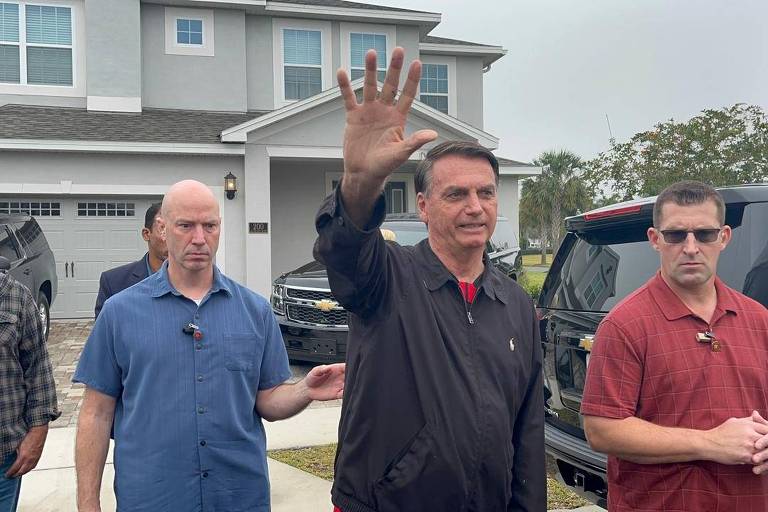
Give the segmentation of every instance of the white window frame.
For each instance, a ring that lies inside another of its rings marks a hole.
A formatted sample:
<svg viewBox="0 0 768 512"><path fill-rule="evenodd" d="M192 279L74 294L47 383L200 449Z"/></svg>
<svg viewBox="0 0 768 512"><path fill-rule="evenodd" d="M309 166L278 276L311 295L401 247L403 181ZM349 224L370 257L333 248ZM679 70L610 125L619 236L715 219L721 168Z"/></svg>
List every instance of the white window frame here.
<svg viewBox="0 0 768 512"><path fill-rule="evenodd" d="M19 43L7 42L0 43L4 45L18 45L20 58L20 84L0 83L0 94L73 96L84 97L85 93L84 81L85 77L85 35L84 8L82 0L52 0L38 1L16 0L3 0L3 3L11 3L19 5ZM66 7L71 10L71 23L72 45L66 45L26 43L26 6ZM72 49L72 85L28 84L27 79L27 47L43 47Z"/></svg>
<svg viewBox="0 0 768 512"><path fill-rule="evenodd" d="M321 89L326 90L332 87L332 66L331 22L316 20L274 18L272 23L273 29L273 79L275 109L283 107L302 100L285 99L284 66L284 45L283 30L293 30L321 31Z"/></svg>
<svg viewBox="0 0 768 512"><path fill-rule="evenodd" d="M414 174L405 172L395 172L388 178L387 182L404 182L406 185L406 194L404 198L406 209L405 213L413 213L417 212L416 205ZM333 192L333 181L340 181L343 176L343 172L331 171L325 171L325 197Z"/></svg>
<svg viewBox="0 0 768 512"><path fill-rule="evenodd" d="M455 117L457 117L457 97L456 84L457 80L456 75L456 71L457 67L456 62L456 57L452 56L446 56L428 55L422 54L420 58L421 62L425 64L438 64L447 65L448 77L448 115ZM419 99L421 94L419 85ZM442 95L440 94L429 94L432 95Z"/></svg>
<svg viewBox="0 0 768 512"><path fill-rule="evenodd" d="M396 45L396 27L391 25L372 24L362 23L348 23L342 22L340 25L340 39L341 67L346 70L350 77L352 68L351 63L351 48L350 35L353 33L358 33L380 35L384 35L386 39L387 54L384 60L385 68L377 68L377 71L386 71L393 50Z"/></svg>
<svg viewBox="0 0 768 512"><path fill-rule="evenodd" d="M215 37L214 24L215 26L214 10L208 9L165 7L165 54L171 55L202 56L213 57L215 54L215 47L214 43ZM203 28L202 45L177 43L177 19L192 20L197 20L202 21Z"/></svg>

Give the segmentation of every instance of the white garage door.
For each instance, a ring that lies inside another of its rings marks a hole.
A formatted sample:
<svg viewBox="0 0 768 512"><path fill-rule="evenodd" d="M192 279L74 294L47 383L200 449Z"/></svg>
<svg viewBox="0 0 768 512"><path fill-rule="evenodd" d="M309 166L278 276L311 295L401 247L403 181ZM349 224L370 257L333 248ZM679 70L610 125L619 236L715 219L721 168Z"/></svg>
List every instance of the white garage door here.
<svg viewBox="0 0 768 512"><path fill-rule="evenodd" d="M150 204L160 198L94 198L90 197L74 198L17 198L0 198L0 213L6 207L13 213L33 214L41 226L56 259L58 282L58 292L51 309L51 318L92 318L101 272L138 259L146 252L146 243L141 236L145 213Z"/></svg>

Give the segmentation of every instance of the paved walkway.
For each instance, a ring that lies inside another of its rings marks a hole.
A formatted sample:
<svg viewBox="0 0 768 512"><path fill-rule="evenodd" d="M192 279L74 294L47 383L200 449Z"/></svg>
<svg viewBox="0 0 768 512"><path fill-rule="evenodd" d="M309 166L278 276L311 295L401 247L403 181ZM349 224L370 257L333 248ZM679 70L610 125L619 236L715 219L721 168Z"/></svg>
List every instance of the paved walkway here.
<svg viewBox="0 0 768 512"><path fill-rule="evenodd" d="M83 385L70 383L81 352L92 326L93 321L73 322L52 322L48 344L56 382L61 417L52 424L42 458L36 469L23 478L19 512L75 512L74 444L77 419L84 392ZM268 459L270 475L272 506L273 512L331 512L330 493L331 483L280 462ZM281 422L265 423L268 450L319 445L336 442L341 400L315 404L295 417ZM111 449L102 484L102 511L109 512L116 510L112 488L113 474ZM292 364L293 380L301 378L312 366ZM595 506L579 508L578 512L596 512L604 510Z"/></svg>

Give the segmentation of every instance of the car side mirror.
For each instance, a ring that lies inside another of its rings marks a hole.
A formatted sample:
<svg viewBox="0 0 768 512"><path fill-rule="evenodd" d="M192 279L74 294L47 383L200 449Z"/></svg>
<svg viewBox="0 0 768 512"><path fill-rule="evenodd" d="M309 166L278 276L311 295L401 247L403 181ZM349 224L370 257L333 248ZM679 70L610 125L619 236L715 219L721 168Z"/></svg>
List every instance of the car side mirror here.
<svg viewBox="0 0 768 512"><path fill-rule="evenodd" d="M9 259L5 257L1 256L0 257L0 272L7 272L11 267L11 263Z"/></svg>

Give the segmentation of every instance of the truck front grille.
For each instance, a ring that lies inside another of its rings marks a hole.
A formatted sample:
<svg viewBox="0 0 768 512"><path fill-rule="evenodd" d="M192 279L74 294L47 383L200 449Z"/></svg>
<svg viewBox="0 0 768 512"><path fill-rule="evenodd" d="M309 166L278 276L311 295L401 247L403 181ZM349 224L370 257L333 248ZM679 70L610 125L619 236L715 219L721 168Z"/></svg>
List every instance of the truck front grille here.
<svg viewBox="0 0 768 512"><path fill-rule="evenodd" d="M294 304L287 304L287 318L293 321L317 325L340 326L346 326L348 322L347 317L347 312L343 309L334 309L330 311L323 311L313 306Z"/></svg>
<svg viewBox="0 0 768 512"><path fill-rule="evenodd" d="M298 288L286 287L286 291L287 297L296 299L320 301L321 300L335 300L331 292L330 291Z"/></svg>

